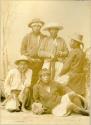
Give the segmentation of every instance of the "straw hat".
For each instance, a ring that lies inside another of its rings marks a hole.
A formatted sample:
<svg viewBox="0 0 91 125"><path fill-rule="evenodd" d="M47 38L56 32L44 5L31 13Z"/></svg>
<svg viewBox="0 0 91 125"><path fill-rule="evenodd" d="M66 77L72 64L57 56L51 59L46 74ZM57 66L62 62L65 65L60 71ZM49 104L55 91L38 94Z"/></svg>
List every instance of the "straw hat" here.
<svg viewBox="0 0 91 125"><path fill-rule="evenodd" d="M24 56L22 56L18 59L15 61L16 66L17 65L22 61L27 62L25 63L29 64L29 61L26 56L22 55Z"/></svg>
<svg viewBox="0 0 91 125"><path fill-rule="evenodd" d="M81 43L82 45L83 41L82 43L83 39L83 35L79 34L73 34L75 35L71 38L77 42Z"/></svg>
<svg viewBox="0 0 91 125"><path fill-rule="evenodd" d="M55 29L62 30L63 28L64 27L56 23L49 23L51 24L46 25L44 29L45 30Z"/></svg>
<svg viewBox="0 0 91 125"><path fill-rule="evenodd" d="M33 27L31 26L38 25L43 26L44 24L44 22L38 18L35 18L31 20L31 21L28 25L28 27Z"/></svg>

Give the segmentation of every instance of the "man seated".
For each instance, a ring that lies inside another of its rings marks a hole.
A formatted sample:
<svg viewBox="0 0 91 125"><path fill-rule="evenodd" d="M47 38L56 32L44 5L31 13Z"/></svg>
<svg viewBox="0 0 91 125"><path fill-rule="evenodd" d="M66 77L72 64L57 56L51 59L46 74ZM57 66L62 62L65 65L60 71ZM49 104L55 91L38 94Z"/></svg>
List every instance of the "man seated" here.
<svg viewBox="0 0 91 125"><path fill-rule="evenodd" d="M18 102L19 101L22 105L21 110L24 111L25 111L27 106L29 106L28 102L29 103L31 98L30 96L31 96L30 94L30 90L32 75L32 69L31 71L28 67L29 63L27 58L25 56L21 56L21 58L15 61L15 63L17 67L14 67L16 68L10 70L8 73L7 77L6 77L4 85L5 95L6 99L3 104L7 106L5 106L6 108L7 109L8 109L7 105L8 105L10 110L10 106L12 101L9 100L13 99L13 105L14 107L14 102ZM15 112L15 107L14 109L12 106L11 110L13 110L13 108ZM17 108L16 109L17 111Z"/></svg>
<svg viewBox="0 0 91 125"><path fill-rule="evenodd" d="M85 111L85 100L73 92L67 87L60 84L54 81L50 81L50 72L46 69L42 69L39 75L39 80L37 84L35 85L34 85L33 89L33 93L34 103L32 105L32 111L36 114L51 113L55 115L62 116L69 115L68 111L69 112L72 113L73 111L79 113L86 115L88 115L88 113L89 112ZM77 104L76 104L75 98L80 100L78 102ZM66 101L67 102L66 107L65 105ZM65 107L65 109L64 108L62 107ZM64 111L62 110L64 109ZM63 106L60 106L61 105Z"/></svg>

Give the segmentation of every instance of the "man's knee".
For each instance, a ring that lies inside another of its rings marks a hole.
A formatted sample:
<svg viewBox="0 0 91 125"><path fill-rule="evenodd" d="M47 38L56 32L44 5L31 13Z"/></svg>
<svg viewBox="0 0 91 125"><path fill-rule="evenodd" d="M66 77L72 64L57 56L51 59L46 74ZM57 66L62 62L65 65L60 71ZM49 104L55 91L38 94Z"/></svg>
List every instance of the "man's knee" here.
<svg viewBox="0 0 91 125"><path fill-rule="evenodd" d="M72 100L76 95L76 93L72 91L72 92L67 93L68 97Z"/></svg>

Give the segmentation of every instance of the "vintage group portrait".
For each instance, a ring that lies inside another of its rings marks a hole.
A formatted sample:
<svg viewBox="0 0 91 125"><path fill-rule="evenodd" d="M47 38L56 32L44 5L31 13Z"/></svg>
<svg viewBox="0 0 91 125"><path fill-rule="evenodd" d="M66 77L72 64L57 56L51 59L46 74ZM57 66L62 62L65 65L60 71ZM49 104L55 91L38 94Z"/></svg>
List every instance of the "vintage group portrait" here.
<svg viewBox="0 0 91 125"><path fill-rule="evenodd" d="M89 0L39 0L1 0L0 3L0 67L0 124L7 124L11 125L15 124L20 125L24 124L37 125L90 125L90 87L91 73L90 75L91 67L91 30L90 32L91 24L91 1Z"/></svg>

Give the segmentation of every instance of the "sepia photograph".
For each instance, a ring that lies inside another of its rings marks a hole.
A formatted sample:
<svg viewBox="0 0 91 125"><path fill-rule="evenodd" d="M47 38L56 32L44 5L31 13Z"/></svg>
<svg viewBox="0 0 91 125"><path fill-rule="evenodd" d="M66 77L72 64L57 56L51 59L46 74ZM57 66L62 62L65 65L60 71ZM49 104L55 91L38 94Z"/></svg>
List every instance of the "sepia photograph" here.
<svg viewBox="0 0 91 125"><path fill-rule="evenodd" d="M23 125L27 124L32 125L90 125L90 111L91 113L90 104L91 106L90 99L91 69L91 4L91 0L0 0L0 125Z"/></svg>

